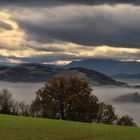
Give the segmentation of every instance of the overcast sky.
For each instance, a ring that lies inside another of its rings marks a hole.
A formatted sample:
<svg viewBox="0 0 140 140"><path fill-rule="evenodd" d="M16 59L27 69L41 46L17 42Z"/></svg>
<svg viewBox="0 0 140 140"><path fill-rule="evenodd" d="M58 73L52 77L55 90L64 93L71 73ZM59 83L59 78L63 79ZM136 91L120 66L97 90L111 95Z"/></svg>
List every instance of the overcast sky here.
<svg viewBox="0 0 140 140"><path fill-rule="evenodd" d="M17 0L1 0L0 3L0 64L20 63L25 62L57 64L66 64L72 61L76 60L80 60L90 58L111 58L119 60L134 61L140 61L140 0L71 0L21 0L20 2Z"/></svg>

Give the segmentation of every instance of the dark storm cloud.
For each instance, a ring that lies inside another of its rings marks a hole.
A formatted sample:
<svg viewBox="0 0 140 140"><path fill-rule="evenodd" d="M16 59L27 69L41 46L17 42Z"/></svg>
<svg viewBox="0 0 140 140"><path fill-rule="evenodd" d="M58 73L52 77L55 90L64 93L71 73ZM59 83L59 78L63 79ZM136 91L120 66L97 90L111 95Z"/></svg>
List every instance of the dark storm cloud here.
<svg viewBox="0 0 140 140"><path fill-rule="evenodd" d="M59 0L66 3L70 3L83 4L120 4L118 3L127 4L140 4L140 0Z"/></svg>
<svg viewBox="0 0 140 140"><path fill-rule="evenodd" d="M88 5L92 4L93 5L108 4L133 4L135 5L140 4L140 0L1 0L0 3L5 4L17 4L34 6L38 6L45 5L43 6L54 4L84 4Z"/></svg>
<svg viewBox="0 0 140 140"><path fill-rule="evenodd" d="M49 52L64 52L65 50L65 49L54 47L53 48L50 44L50 46L48 45L47 47L43 47L40 45L41 46L36 46L36 47L32 45L33 46L29 46L29 45L25 47L30 48L36 51Z"/></svg>
<svg viewBox="0 0 140 140"><path fill-rule="evenodd" d="M132 4L126 5L108 5L108 3L113 4L118 4L124 1L115 2L107 1L85 1L67 1L60 0L59 2L42 1L33 1L33 0L28 3L25 1L13 1L13 4L7 3L5 8L1 3L0 6L2 8L1 15L0 30L2 29L0 41L0 49L4 56L0 56L0 60L4 62L27 62L50 63L57 63L57 60L60 64L71 61L97 57L102 58L115 58L121 60L139 60L139 49L132 49L135 48L140 48L140 6L132 5ZM14 28L13 31L7 31L11 29L10 25ZM19 45L17 42L16 48L14 43L19 40ZM133 1L134 4L139 3L139 1ZM130 3L130 1L125 1L125 3ZM94 5L89 5L90 3L94 3ZM8 39L2 43L5 38Z"/></svg>
<svg viewBox="0 0 140 140"><path fill-rule="evenodd" d="M106 45L116 47L121 47L140 48L140 30L139 26L140 20L140 8L136 9L135 10L135 6L126 6L122 7L118 6L113 7L109 6L100 6L96 7L88 6L64 6L62 7L49 9L48 11L42 11L39 19L35 19L32 21L28 21L29 18L21 19L17 17L16 19L20 26L27 32L29 39L34 40L41 42L52 42L56 40L67 42L72 42L77 44L95 46Z"/></svg>

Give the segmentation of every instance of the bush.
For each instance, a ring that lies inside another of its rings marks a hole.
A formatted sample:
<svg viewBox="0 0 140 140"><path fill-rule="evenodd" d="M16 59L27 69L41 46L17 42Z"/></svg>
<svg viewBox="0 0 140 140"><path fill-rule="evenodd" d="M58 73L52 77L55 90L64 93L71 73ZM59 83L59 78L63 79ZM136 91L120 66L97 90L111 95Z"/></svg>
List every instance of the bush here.
<svg viewBox="0 0 140 140"><path fill-rule="evenodd" d="M115 110L112 105L108 105L102 102L100 103L99 104L99 109L97 115L97 123L101 123L110 124L114 123L114 122L117 118L116 113L115 115Z"/></svg>
<svg viewBox="0 0 140 140"><path fill-rule="evenodd" d="M118 119L117 124L119 125L128 126L132 126L136 127L136 124L134 123L132 118L127 115L125 116L124 116Z"/></svg>

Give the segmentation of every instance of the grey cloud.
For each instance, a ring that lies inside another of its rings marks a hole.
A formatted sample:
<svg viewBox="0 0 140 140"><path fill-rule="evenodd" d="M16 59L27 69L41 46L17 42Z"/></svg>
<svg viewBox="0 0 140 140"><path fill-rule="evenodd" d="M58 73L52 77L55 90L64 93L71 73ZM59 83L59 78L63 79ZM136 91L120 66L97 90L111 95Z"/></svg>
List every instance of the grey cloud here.
<svg viewBox="0 0 140 140"><path fill-rule="evenodd" d="M51 54L43 55L39 55L28 57L17 57L13 58L16 60L20 60L22 62L39 63L53 63L57 61L69 61L77 59L79 59L79 58L75 56L76 55L68 55L64 53L53 53ZM80 58L80 60L81 59L83 58Z"/></svg>
<svg viewBox="0 0 140 140"><path fill-rule="evenodd" d="M0 3L3 4L11 4L15 5L16 4L23 5L36 6L40 6L45 5L43 6L49 5L56 4L54 5L71 4L84 4L88 5L92 4L93 5L108 4L133 4L135 5L140 4L140 0L38 0L40 1L36 0L19 0L21 1L15 0L1 0Z"/></svg>
<svg viewBox="0 0 140 140"><path fill-rule="evenodd" d="M36 48L34 47L30 47L33 49L37 51L51 52L63 52L64 50L65 49L54 48L56 47L44 48L40 47Z"/></svg>
<svg viewBox="0 0 140 140"><path fill-rule="evenodd" d="M16 61L20 61L22 64L22 62L25 63L23 62L36 63L53 63L59 61L67 61L80 60L84 58L82 57L78 57L74 55L68 55L64 53L57 53L53 52L55 53L44 55L39 55L28 57L22 57L8 56L9 57L0 55L0 60L1 60L0 64L8 64L8 65L13 63L9 62L9 60L15 60L15 62L16 64ZM2 62L3 60L3 63Z"/></svg>
<svg viewBox="0 0 140 140"><path fill-rule="evenodd" d="M66 3L70 3L83 4L91 4L95 5L106 4L140 4L140 0L59 0Z"/></svg>
<svg viewBox="0 0 140 140"><path fill-rule="evenodd" d="M42 46L43 44L37 44L37 41L36 44L33 43L31 45L29 45L27 43L26 48L30 48L36 51L42 51L42 52L64 52L65 50L64 48L59 48L51 45L51 44L49 45L48 44L46 46ZM37 45L36 44L37 44Z"/></svg>
<svg viewBox="0 0 140 140"><path fill-rule="evenodd" d="M105 5L92 6L82 5L65 5L61 6L60 6L46 8L42 7L29 7L31 8L24 7L20 8L15 6L13 10L9 9L9 14L11 14L11 19L18 23L21 30L26 32L25 46L19 46L19 50L31 48L39 52L50 52L53 54L30 56L32 57L0 57L1 61L15 60L23 62L53 63L57 61L66 61L79 60L88 58L92 58L92 56L81 55L77 56L74 52L72 52L65 48L67 46L67 42L72 42L77 44L81 44L84 49L83 50L80 48L79 52L85 51L86 45L95 47L99 45L107 45L115 47L121 47L140 48L140 30L139 26L140 20L140 7L132 5L117 5L113 6ZM109 58L124 59L130 59L139 60L139 52L129 53L123 53L125 54L119 53L110 54L110 56L106 56L109 54L102 54L98 57ZM55 46L45 47L44 44L52 44L58 42L66 42L66 46L63 45L64 49ZM0 46L0 49L15 50L17 49L13 47L9 48L5 46ZM0 28L11 29L3 23L0 23ZM35 42L35 44L28 44L28 41ZM8 9L6 9L6 10L8 14Z"/></svg>
<svg viewBox="0 0 140 140"><path fill-rule="evenodd" d="M113 56L113 55L108 56L108 54L106 54L102 56L98 56L94 57L90 56L78 56L70 54L69 55L64 53L57 53L53 52L55 53L44 55L45 54L39 55L28 57L13 57L15 56L8 57L8 59L13 59L21 62L37 63L52 63L52 64L58 61L70 61L81 60L85 59L98 58L106 59L106 58L110 59L123 60L138 60L139 56L139 54L138 53L132 54L131 53L117 54ZM3 57L0 57L1 58L4 60L6 60L7 58L2 56Z"/></svg>
<svg viewBox="0 0 140 140"><path fill-rule="evenodd" d="M82 7L74 6L75 7L69 6L65 6L67 7L62 7L63 10L61 11L61 7L54 9L56 8L49 9L49 11L41 11L45 13L43 13L42 18L37 19L37 21L33 20L33 22L29 21L28 23L28 18L26 19L20 19L19 20L17 16L16 19L19 23L19 24L27 33L30 39L36 40L42 42L52 42L55 40L77 43L78 44L95 46L100 45L107 45L117 47L122 47L139 48L140 46L140 30L139 26L140 20L140 8L136 9L135 10L135 6L124 6L124 7L123 11L119 6L114 7L102 6L97 7L87 6L80 6ZM61 12L64 12L68 14L66 14L62 13ZM50 16L52 16L50 20L49 21ZM132 12L128 11L132 10Z"/></svg>
<svg viewBox="0 0 140 140"><path fill-rule="evenodd" d="M9 24L2 21L0 21L0 28L3 29L8 30L12 30L11 24L10 26Z"/></svg>
<svg viewBox="0 0 140 140"><path fill-rule="evenodd" d="M8 59L16 59L16 57L12 56L7 57L7 56L0 55L0 66L7 65L13 65L15 64L11 62L10 63Z"/></svg>

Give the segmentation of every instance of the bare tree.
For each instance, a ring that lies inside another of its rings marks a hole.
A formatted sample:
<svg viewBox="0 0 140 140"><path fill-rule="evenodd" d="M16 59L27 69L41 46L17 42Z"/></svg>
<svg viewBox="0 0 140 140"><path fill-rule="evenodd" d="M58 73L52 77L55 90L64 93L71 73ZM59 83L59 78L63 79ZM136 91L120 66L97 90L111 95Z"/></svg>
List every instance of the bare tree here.
<svg viewBox="0 0 140 140"><path fill-rule="evenodd" d="M10 91L6 89L2 89L0 92L0 107L1 111L0 112L4 114L10 114L14 103L14 101L12 97L12 95Z"/></svg>
<svg viewBox="0 0 140 140"><path fill-rule="evenodd" d="M19 115L25 116L29 116L30 114L30 106L28 105L23 101L19 103Z"/></svg>

